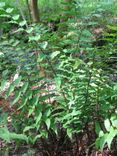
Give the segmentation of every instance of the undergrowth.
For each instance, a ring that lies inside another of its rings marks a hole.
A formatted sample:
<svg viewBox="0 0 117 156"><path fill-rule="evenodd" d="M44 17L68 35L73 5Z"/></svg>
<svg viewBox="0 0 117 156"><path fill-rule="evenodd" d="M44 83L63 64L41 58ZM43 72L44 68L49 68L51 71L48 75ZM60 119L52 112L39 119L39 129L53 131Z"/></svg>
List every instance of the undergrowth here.
<svg viewBox="0 0 117 156"><path fill-rule="evenodd" d="M20 14L14 14L12 17L13 12L13 8L7 8L4 4L0 6L1 13L0 18L4 23L1 27L2 29L2 35L0 38L0 69L1 75L0 79L1 85L0 91L1 95L1 99L4 99L9 102L9 106L7 112L2 115L0 119L0 138L4 139L7 143L14 139L18 145L24 142L31 145L36 145L41 140L43 145L46 147L51 144L51 140L57 142L55 149L51 148L51 152L48 147L46 150L52 155L56 154L60 155L60 146L66 147L67 142L69 142L72 148L73 155L89 155L95 148L103 150L107 145L109 149L115 150L114 143L116 143L117 127L117 114L116 103L117 99L116 62L116 53L117 25L112 20L105 25L100 28L99 25L105 22L105 14L106 10L99 10L99 8L86 16L80 15L80 7L78 7L77 3L73 3L69 12L71 18L61 23L58 23L56 31L50 31L50 28L41 23L39 24L30 24L26 21L22 21ZM5 33L4 26L8 29ZM4 107L0 109L4 111ZM97 44L101 41L101 44Z"/></svg>

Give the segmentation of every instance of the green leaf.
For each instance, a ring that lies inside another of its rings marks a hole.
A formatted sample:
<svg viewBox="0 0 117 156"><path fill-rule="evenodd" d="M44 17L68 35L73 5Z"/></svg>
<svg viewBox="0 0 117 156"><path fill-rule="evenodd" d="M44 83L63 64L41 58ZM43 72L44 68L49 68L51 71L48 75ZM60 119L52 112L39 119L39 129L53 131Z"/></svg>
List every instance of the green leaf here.
<svg viewBox="0 0 117 156"><path fill-rule="evenodd" d="M55 80L56 85L59 90L61 86L61 78L60 77L56 77Z"/></svg>
<svg viewBox="0 0 117 156"><path fill-rule="evenodd" d="M3 77L6 77L9 72L9 70L7 69L3 71L2 74Z"/></svg>
<svg viewBox="0 0 117 156"><path fill-rule="evenodd" d="M15 95L14 101L13 101L12 105L13 105L19 101L21 94L21 92L19 90Z"/></svg>
<svg viewBox="0 0 117 156"><path fill-rule="evenodd" d="M107 27L112 30L117 31L117 26L113 26L109 25Z"/></svg>
<svg viewBox="0 0 117 156"><path fill-rule="evenodd" d="M16 21L12 20L6 23L11 24L16 24L17 26L18 23ZM14 44L13 45L14 47Z"/></svg>
<svg viewBox="0 0 117 156"><path fill-rule="evenodd" d="M28 117L33 113L35 109L35 105L31 106L33 107L30 107L28 114Z"/></svg>
<svg viewBox="0 0 117 156"><path fill-rule="evenodd" d="M5 80L4 79L1 83L0 91L4 91L7 85L7 81Z"/></svg>
<svg viewBox="0 0 117 156"><path fill-rule="evenodd" d="M39 98L39 96L35 96L32 101L32 104L36 106L37 106Z"/></svg>
<svg viewBox="0 0 117 156"><path fill-rule="evenodd" d="M41 138L42 136L42 134L40 134L36 135L37 136L33 139L33 143L35 143L37 139Z"/></svg>
<svg viewBox="0 0 117 156"><path fill-rule="evenodd" d="M108 135L106 141L107 139L107 143L110 150L111 147L111 144L114 138L117 134L117 130L116 130L112 128L111 129Z"/></svg>
<svg viewBox="0 0 117 156"><path fill-rule="evenodd" d="M102 151L107 140L108 133L104 134L100 139L100 147L101 151Z"/></svg>
<svg viewBox="0 0 117 156"><path fill-rule="evenodd" d="M49 117L51 113L51 110L49 108L45 113L47 117Z"/></svg>
<svg viewBox="0 0 117 156"><path fill-rule="evenodd" d="M40 35L36 35L38 36L33 36L29 37L29 41L36 41L40 40L41 36L40 38Z"/></svg>
<svg viewBox="0 0 117 156"><path fill-rule="evenodd" d="M95 124L95 130L97 135L99 135L99 134L101 130L100 124L97 122Z"/></svg>
<svg viewBox="0 0 117 156"><path fill-rule="evenodd" d="M36 125L40 122L42 115L41 111L38 116L37 118L36 116Z"/></svg>
<svg viewBox="0 0 117 156"><path fill-rule="evenodd" d="M46 138L48 138L48 132L46 130L42 130L41 133L42 136Z"/></svg>
<svg viewBox="0 0 117 156"><path fill-rule="evenodd" d="M74 66L73 64L73 68L74 70L78 69L78 68L82 63L83 65L83 61L80 59L76 59L75 62Z"/></svg>
<svg viewBox="0 0 117 156"><path fill-rule="evenodd" d="M72 138L72 129L68 128L67 130L67 134L71 140Z"/></svg>
<svg viewBox="0 0 117 156"><path fill-rule="evenodd" d="M33 32L34 28L32 27L29 28L25 31L29 34Z"/></svg>
<svg viewBox="0 0 117 156"><path fill-rule="evenodd" d="M14 139L17 140L17 139L26 141L27 143L28 141L28 139L26 135L22 134L10 133L9 132L10 139Z"/></svg>
<svg viewBox="0 0 117 156"><path fill-rule="evenodd" d="M100 138L97 138L95 142L96 149L99 149L100 145Z"/></svg>
<svg viewBox="0 0 117 156"><path fill-rule="evenodd" d="M0 128L0 138L1 138L7 141L8 142L10 142L10 140L15 139L23 140L28 141L28 139L26 135L22 134L18 134L10 132L8 130L5 126L4 128Z"/></svg>
<svg viewBox="0 0 117 156"><path fill-rule="evenodd" d="M113 88L116 92L117 89L117 83L116 83Z"/></svg>
<svg viewBox="0 0 117 156"><path fill-rule="evenodd" d="M23 32L25 30L22 28L20 28L15 31L14 32L14 33Z"/></svg>
<svg viewBox="0 0 117 156"><path fill-rule="evenodd" d="M26 92L26 96L29 100L32 99L33 94L31 90L29 90ZM33 102L34 102L34 101L33 100Z"/></svg>
<svg viewBox="0 0 117 156"><path fill-rule="evenodd" d="M113 127L117 128L117 115L116 114L112 114L111 118L110 119Z"/></svg>
<svg viewBox="0 0 117 156"><path fill-rule="evenodd" d="M0 58L4 58L5 54L4 56L4 53L0 52Z"/></svg>
<svg viewBox="0 0 117 156"><path fill-rule="evenodd" d="M43 54L39 54L38 57L37 62L41 62L47 57Z"/></svg>
<svg viewBox="0 0 117 156"><path fill-rule="evenodd" d="M15 9L11 8L7 8L6 11L6 13L10 13Z"/></svg>
<svg viewBox="0 0 117 156"><path fill-rule="evenodd" d="M0 8L4 7L5 6L5 2L0 2Z"/></svg>
<svg viewBox="0 0 117 156"><path fill-rule="evenodd" d="M45 122L47 126L48 130L49 130L51 122L49 117Z"/></svg>
<svg viewBox="0 0 117 156"><path fill-rule="evenodd" d="M13 81L14 86L18 86L21 81L22 77L20 75L18 78Z"/></svg>
<svg viewBox="0 0 117 156"><path fill-rule="evenodd" d="M7 18L11 18L11 16L6 14L1 14L0 17Z"/></svg>
<svg viewBox="0 0 117 156"><path fill-rule="evenodd" d="M22 97L22 101L21 106L17 109L19 110L25 106L27 104L28 98Z"/></svg>
<svg viewBox="0 0 117 156"><path fill-rule="evenodd" d="M20 21L19 26L21 26L22 27L26 25L27 21L25 20L21 22Z"/></svg>
<svg viewBox="0 0 117 156"><path fill-rule="evenodd" d="M51 59L53 59L59 55L60 53L60 51L56 51L51 54Z"/></svg>
<svg viewBox="0 0 117 156"><path fill-rule="evenodd" d="M11 96L9 95L14 91L14 87L15 88L13 84L12 83L8 89L7 93L6 94L7 96Z"/></svg>
<svg viewBox="0 0 117 156"><path fill-rule="evenodd" d="M31 126L26 126L23 131L24 133L30 130L30 129L34 129L35 128L35 124Z"/></svg>
<svg viewBox="0 0 117 156"><path fill-rule="evenodd" d="M105 127L107 131L109 131L111 126L109 119L106 119L104 122Z"/></svg>
<svg viewBox="0 0 117 156"><path fill-rule="evenodd" d="M17 15L15 15L11 18L14 20L18 20L20 16L19 14Z"/></svg>
<svg viewBox="0 0 117 156"><path fill-rule="evenodd" d="M104 136L104 132L101 130L99 133L99 137L103 137Z"/></svg>
<svg viewBox="0 0 117 156"><path fill-rule="evenodd" d="M10 138L8 129L5 127L4 128L0 128L0 138L6 140L8 142L10 142Z"/></svg>
<svg viewBox="0 0 117 156"><path fill-rule="evenodd" d="M48 42L46 41L40 44L40 46L45 50L48 44Z"/></svg>
<svg viewBox="0 0 117 156"><path fill-rule="evenodd" d="M21 89L21 92L24 93L25 93L29 85L29 83L27 82L25 82Z"/></svg>

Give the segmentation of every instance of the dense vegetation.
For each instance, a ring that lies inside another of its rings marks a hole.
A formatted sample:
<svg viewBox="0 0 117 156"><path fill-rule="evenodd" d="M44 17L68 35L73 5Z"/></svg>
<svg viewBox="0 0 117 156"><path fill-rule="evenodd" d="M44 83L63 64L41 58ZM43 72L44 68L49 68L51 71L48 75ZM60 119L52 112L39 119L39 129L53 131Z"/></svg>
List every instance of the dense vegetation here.
<svg viewBox="0 0 117 156"><path fill-rule="evenodd" d="M88 0L59 0L55 2L54 0L38 0L38 10L36 10L36 17L33 16L33 11L30 5L30 1L20 0L22 1L14 0L10 1L6 0L0 2L0 84L0 145L1 151L0 155L15 155L54 156L102 156L117 155L117 52L117 4L116 0L102 0L98 1Z"/></svg>

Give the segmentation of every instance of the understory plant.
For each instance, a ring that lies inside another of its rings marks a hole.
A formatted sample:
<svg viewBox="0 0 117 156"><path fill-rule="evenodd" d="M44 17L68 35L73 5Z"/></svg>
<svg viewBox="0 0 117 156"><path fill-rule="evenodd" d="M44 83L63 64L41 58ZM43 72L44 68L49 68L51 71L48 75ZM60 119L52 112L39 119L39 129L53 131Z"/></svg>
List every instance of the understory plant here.
<svg viewBox="0 0 117 156"><path fill-rule="evenodd" d="M1 86L0 91L3 98L10 101L10 107L12 108L12 112L8 112L8 114L11 118L10 124L12 125L12 130L7 128L8 122L1 122L5 127L0 128L0 137L8 141L15 139L25 140L28 144L35 144L39 139L48 138L53 134L57 138L59 139L60 131L65 132L65 137L76 140L77 146L80 146L85 139L88 148L93 147L95 142L97 148L103 149L106 143L110 149L117 132L117 125L116 108L117 94L116 96L117 88L117 82L111 79L111 69L116 75L116 71L111 64L116 56L115 57L116 46L116 38L115 31L117 31L117 27L115 26L109 25L105 32L103 32L103 41L107 41L102 46L98 47L96 46L94 41L96 38L92 32L93 27L97 23L87 23L88 17L79 19L78 9L75 3L69 13L72 16L67 21L63 21L62 26L60 25L57 32L53 32L51 33L47 27L42 24L31 24L30 26L26 20L22 21L19 14L12 16L12 9L3 10L6 16L9 14L7 24L12 24L13 27L7 35L4 32L0 40L0 70L2 74L0 78ZM66 27L65 32L63 25ZM113 32L108 34L108 31Z"/></svg>

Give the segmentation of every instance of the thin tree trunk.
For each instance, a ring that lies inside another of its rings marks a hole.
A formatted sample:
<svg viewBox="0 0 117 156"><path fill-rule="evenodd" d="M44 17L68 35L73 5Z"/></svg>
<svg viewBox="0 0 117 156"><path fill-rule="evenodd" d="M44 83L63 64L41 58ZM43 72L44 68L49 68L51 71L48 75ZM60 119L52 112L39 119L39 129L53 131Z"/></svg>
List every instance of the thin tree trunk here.
<svg viewBox="0 0 117 156"><path fill-rule="evenodd" d="M37 23L40 22L40 15L38 5L38 0L27 0L27 3L31 18L33 23ZM45 77L46 76L45 69L43 66L43 65L45 62L46 61L42 61L39 66L40 74L39 72L40 76Z"/></svg>
<svg viewBox="0 0 117 156"><path fill-rule="evenodd" d="M38 23L40 20L39 10L38 5L38 0L29 0L30 12L32 19L32 20L34 23Z"/></svg>

